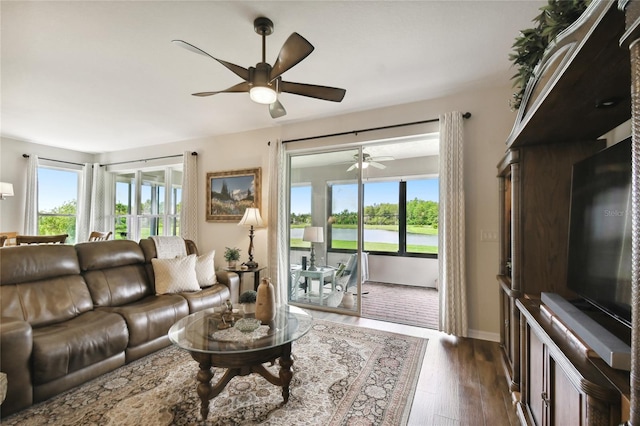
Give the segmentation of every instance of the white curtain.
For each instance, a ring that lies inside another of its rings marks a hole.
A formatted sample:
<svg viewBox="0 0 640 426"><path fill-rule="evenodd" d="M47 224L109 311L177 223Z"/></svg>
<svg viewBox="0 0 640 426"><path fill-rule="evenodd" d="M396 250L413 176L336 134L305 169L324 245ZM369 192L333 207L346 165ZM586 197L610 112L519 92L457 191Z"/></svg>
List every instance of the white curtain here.
<svg viewBox="0 0 640 426"><path fill-rule="evenodd" d="M90 227L92 206L93 202L92 192L93 188L93 165L90 163L85 163L82 168L82 174L79 191L79 196L77 208L76 237L75 242L83 242L88 241L89 235L91 231Z"/></svg>
<svg viewBox="0 0 640 426"><path fill-rule="evenodd" d="M197 244L198 229L197 212L197 195L198 191L197 182L197 155L192 155L191 151L184 151L183 156L182 195L182 202L180 216L180 233L183 238L192 240Z"/></svg>
<svg viewBox="0 0 640 426"><path fill-rule="evenodd" d="M439 301L440 310L439 327L440 331L457 336L467 337L466 273L465 268L465 221L463 137L463 118L461 112L453 112L440 115L439 191L440 195L439 218Z"/></svg>
<svg viewBox="0 0 640 426"><path fill-rule="evenodd" d="M24 231L24 235L38 235L38 156L33 154L29 156L27 167L25 208Z"/></svg>
<svg viewBox="0 0 640 426"><path fill-rule="evenodd" d="M270 142L269 159L269 176L268 189L269 193L268 220L268 269L271 279L276 291L277 304L284 304L288 301L287 294L288 283L287 260L283 254L288 252L287 241L286 237L287 233L286 184L285 152L281 140Z"/></svg>
<svg viewBox="0 0 640 426"><path fill-rule="evenodd" d="M82 176L80 188L80 197L78 201L78 220L76 226L76 242L83 242L88 241L91 231L98 231L102 232L113 231L113 226L108 222L106 208L108 199L106 195L107 189L106 169L98 163L85 163L82 170Z"/></svg>
<svg viewBox="0 0 640 426"><path fill-rule="evenodd" d="M105 166L102 166L98 163L94 163L92 171L92 200L90 208L89 231L95 230L103 232L114 231L114 224L109 222L107 207L111 204L107 201L111 200L108 195L111 182L108 178L108 174Z"/></svg>

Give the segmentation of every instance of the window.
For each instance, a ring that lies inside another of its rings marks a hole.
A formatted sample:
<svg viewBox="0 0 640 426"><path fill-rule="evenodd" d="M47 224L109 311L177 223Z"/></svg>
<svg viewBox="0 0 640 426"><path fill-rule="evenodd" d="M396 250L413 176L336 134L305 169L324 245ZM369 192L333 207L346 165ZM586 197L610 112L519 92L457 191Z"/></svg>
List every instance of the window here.
<svg viewBox="0 0 640 426"><path fill-rule="evenodd" d="M299 184L291 187L290 198L291 207L290 220L290 248L309 248L311 244L302 240L303 236L304 228L311 225L311 199L312 187L308 184Z"/></svg>
<svg viewBox="0 0 640 426"><path fill-rule="evenodd" d="M439 201L439 181L436 177L429 179L425 179L407 180L406 185L406 253L417 253L438 254L438 223Z"/></svg>
<svg viewBox="0 0 640 426"><path fill-rule="evenodd" d="M364 250L371 253L432 257L438 253L438 178L427 179L395 180L363 183L364 208L363 213L364 234L363 245ZM331 207L330 250L357 250L357 184L330 184Z"/></svg>
<svg viewBox="0 0 640 426"><path fill-rule="evenodd" d="M399 195L400 185L396 182L384 182L368 183L364 184L364 209L363 213L364 233L364 250L371 252L398 252L400 243L399 220Z"/></svg>
<svg viewBox="0 0 640 426"><path fill-rule="evenodd" d="M76 231L78 192L80 177L80 172L75 170L45 167L38 167L38 235L47 235L68 234L67 243L76 243Z"/></svg>
<svg viewBox="0 0 640 426"><path fill-rule="evenodd" d="M329 190L331 202L331 214L329 222L330 242L329 249L357 250L358 233L358 216L357 212L358 208L358 188L357 183L349 183L345 184L330 184Z"/></svg>
<svg viewBox="0 0 640 426"><path fill-rule="evenodd" d="M116 174L115 192L116 196L114 213L115 213L114 239L129 239L132 232L132 221L135 213L136 185L135 173Z"/></svg>
<svg viewBox="0 0 640 426"><path fill-rule="evenodd" d="M115 203L114 214L115 238L137 240L156 235L179 235L180 231L179 217L181 206L182 188L181 190L182 171L173 167L160 170L141 170L133 172L115 173Z"/></svg>

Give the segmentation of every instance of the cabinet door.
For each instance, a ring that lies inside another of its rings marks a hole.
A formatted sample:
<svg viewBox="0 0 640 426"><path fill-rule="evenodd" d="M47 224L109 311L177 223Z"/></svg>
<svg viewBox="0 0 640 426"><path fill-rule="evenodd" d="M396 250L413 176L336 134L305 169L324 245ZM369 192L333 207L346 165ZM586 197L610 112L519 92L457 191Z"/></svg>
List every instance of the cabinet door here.
<svg viewBox="0 0 640 426"><path fill-rule="evenodd" d="M555 362L554 358L549 356L549 371L550 387L549 396L550 400L549 405L550 411L551 425L560 426L568 425L579 426L584 425L583 418L583 413L581 409L583 394L577 390L571 382L566 374Z"/></svg>
<svg viewBox="0 0 640 426"><path fill-rule="evenodd" d="M527 327L529 336L528 355L528 402L532 418L536 425L541 426L546 425L548 395L545 380L547 376L546 371L546 350L544 345L535 333L531 332L531 329Z"/></svg>
<svg viewBox="0 0 640 426"><path fill-rule="evenodd" d="M512 369L512 355L511 326L511 318L512 312L510 307L511 305L511 299L508 295L504 290L505 289L500 288L501 306L501 326L502 328L501 333L502 343L505 354L508 358L511 369Z"/></svg>

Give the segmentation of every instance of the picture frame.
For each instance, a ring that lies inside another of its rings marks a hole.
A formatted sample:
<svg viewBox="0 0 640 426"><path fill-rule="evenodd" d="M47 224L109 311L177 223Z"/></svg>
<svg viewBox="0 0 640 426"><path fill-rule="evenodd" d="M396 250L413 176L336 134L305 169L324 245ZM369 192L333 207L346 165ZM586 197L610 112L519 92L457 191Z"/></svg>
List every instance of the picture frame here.
<svg viewBox="0 0 640 426"><path fill-rule="evenodd" d="M247 207L256 207L261 210L261 168L251 168L249 169L243 169L218 172L208 172L206 176L207 181L206 188L206 221L211 222L239 222L243 216Z"/></svg>

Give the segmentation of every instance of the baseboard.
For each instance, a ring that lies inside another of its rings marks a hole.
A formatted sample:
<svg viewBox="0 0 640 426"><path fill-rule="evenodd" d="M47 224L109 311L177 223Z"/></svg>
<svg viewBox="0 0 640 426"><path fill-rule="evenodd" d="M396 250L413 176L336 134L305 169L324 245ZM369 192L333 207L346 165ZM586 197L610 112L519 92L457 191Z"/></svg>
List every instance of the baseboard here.
<svg viewBox="0 0 640 426"><path fill-rule="evenodd" d="M485 332L487 331L469 329L468 332L468 337L476 339L481 340L496 342L500 342L500 337L499 333Z"/></svg>

